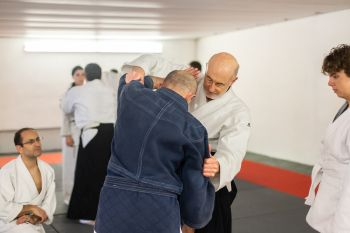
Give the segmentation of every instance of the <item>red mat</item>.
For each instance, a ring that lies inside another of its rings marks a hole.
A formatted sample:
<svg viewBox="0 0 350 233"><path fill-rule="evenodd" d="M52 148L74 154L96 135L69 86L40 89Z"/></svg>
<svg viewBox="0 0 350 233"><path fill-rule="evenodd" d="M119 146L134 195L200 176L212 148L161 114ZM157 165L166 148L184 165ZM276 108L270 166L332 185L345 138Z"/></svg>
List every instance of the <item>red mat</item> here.
<svg viewBox="0 0 350 233"><path fill-rule="evenodd" d="M247 181L270 188L279 191L287 193L299 197L304 198L307 196L308 192L311 182L310 176L272 166L245 160L242 165L242 168L240 172L237 176L240 179Z"/></svg>
<svg viewBox="0 0 350 233"><path fill-rule="evenodd" d="M284 169L251 161L245 160L242 165L242 168L240 172L237 176L240 179L266 187L279 191L283 192L302 198L306 197L311 181L310 176ZM62 161L62 157L60 153L45 153L39 157L50 164L60 164ZM16 156L0 156L0 167L12 159L16 158Z"/></svg>

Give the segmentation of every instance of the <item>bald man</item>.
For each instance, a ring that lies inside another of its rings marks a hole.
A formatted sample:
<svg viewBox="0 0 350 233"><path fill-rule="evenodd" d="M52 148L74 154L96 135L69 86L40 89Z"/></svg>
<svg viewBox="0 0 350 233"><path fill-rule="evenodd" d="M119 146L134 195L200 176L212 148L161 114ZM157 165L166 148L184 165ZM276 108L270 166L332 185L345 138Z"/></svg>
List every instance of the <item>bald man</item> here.
<svg viewBox="0 0 350 233"><path fill-rule="evenodd" d="M202 233L231 233L232 229L231 214L231 205L236 195L237 191L236 186L233 180L235 176L240 170L241 164L246 153L248 141L250 136L250 114L246 105L236 95L232 87L237 80L239 65L235 57L231 54L223 52L214 55L210 58L205 73L204 78L198 80L198 87L196 95L189 107L190 112L207 128L209 143L212 147L212 157L205 159L203 171L204 175L211 178L216 190L215 205L212 219L208 225L202 229L195 231ZM151 76L155 86L161 85L162 79L158 77L172 69L172 63L153 55L149 54L140 57L129 63L125 63L125 67L136 66L141 67L147 74ZM183 232L193 232L185 226Z"/></svg>
<svg viewBox="0 0 350 233"><path fill-rule="evenodd" d="M118 93L118 117L112 145L112 153L108 168L106 180L101 193L95 228L96 233L143 233L147 232L168 233L180 233L181 222L193 228L200 228L204 226L210 221L214 205L215 189L208 179L202 175L202 170L204 157L209 157L207 133L203 125L188 112L188 105L196 93L197 83L193 76L183 71L174 71L169 73L163 83L163 87L155 91L144 87L144 71L136 68L130 73L121 77Z"/></svg>
<svg viewBox="0 0 350 233"><path fill-rule="evenodd" d="M195 231L202 233L231 233L232 229L231 214L231 205L236 195L237 191L236 186L233 180L236 174L240 171L241 165L247 149L247 145L250 134L250 115L247 107L234 93L232 86L237 79L239 65L235 57L228 53L223 52L213 55L210 59L203 79L199 81L199 87L195 98L190 106L190 111L206 128L208 132L209 143L212 147L213 158L204 168L204 173L209 172L209 173L219 165L219 172L211 179L216 189L215 206L212 220L205 228Z"/></svg>

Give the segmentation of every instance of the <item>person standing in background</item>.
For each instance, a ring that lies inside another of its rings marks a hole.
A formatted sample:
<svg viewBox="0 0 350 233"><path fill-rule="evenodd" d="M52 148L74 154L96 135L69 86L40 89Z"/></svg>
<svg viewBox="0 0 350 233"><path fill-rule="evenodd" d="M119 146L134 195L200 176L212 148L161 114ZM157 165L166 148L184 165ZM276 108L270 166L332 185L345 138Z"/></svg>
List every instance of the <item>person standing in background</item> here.
<svg viewBox="0 0 350 233"><path fill-rule="evenodd" d="M189 65L191 68L195 69L199 72L198 75L198 79L202 79L203 77L202 70L202 66L200 62L195 60L194 60L190 62Z"/></svg>
<svg viewBox="0 0 350 233"><path fill-rule="evenodd" d="M191 61L189 64L189 66L193 67L194 68L195 68L201 72L202 70L202 66L200 62L196 61Z"/></svg>
<svg viewBox="0 0 350 233"><path fill-rule="evenodd" d="M95 63L90 63L85 68L87 83L82 86L75 87L69 90L63 100L63 111L68 114L73 113L77 127L82 131L80 139L78 154L75 173L74 185L67 213L67 217L73 219L79 219L81 223L94 224L96 215L100 191L106 175L107 166L111 153L111 145L116 117L116 102L114 94L111 88L107 87L101 80L101 67Z"/></svg>
<svg viewBox="0 0 350 233"><path fill-rule="evenodd" d="M312 182L309 193L305 203L311 206L306 218L307 223L316 230L322 233L350 233L350 213L349 209L350 203L350 112L349 108L350 98L350 46L344 44L333 48L323 61L322 72L329 76L328 84L339 98L345 99L345 103L340 109L333 120L329 125L322 143L323 147L319 160L314 166L312 172ZM319 191L316 192L317 186Z"/></svg>
<svg viewBox="0 0 350 233"><path fill-rule="evenodd" d="M62 152L63 156L62 171L62 182L64 199L64 203L68 205L73 187L74 181L74 176L76 161L79 145L80 130L75 123L73 114L67 114L63 112L63 120L61 129L62 143ZM75 66L72 70L72 77L73 81L65 94L72 88L76 86L80 86L84 84L85 80L85 74L83 68L80 66Z"/></svg>

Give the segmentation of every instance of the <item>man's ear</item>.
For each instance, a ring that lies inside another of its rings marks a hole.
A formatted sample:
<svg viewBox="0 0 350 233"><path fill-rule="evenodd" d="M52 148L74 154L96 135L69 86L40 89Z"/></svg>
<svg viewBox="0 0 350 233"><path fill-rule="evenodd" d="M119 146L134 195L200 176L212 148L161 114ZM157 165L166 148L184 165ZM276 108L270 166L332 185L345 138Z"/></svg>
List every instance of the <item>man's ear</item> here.
<svg viewBox="0 0 350 233"><path fill-rule="evenodd" d="M238 76L234 77L231 81L230 87L238 78Z"/></svg>
<svg viewBox="0 0 350 233"><path fill-rule="evenodd" d="M18 153L21 154L21 153L23 149L23 147L19 145L17 145L15 146Z"/></svg>
<svg viewBox="0 0 350 233"><path fill-rule="evenodd" d="M187 103L190 103L192 99L195 95L193 93L189 92L187 92L184 97L186 99Z"/></svg>

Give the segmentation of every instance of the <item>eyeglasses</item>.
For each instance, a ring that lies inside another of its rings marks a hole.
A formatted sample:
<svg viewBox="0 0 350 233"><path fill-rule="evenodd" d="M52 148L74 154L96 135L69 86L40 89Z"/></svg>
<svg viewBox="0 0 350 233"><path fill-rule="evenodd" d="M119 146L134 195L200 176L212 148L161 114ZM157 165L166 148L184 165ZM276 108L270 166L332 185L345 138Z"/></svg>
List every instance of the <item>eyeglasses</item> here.
<svg viewBox="0 0 350 233"><path fill-rule="evenodd" d="M212 85L214 83L215 86L219 88L223 88L228 84L226 83L215 82L206 72L205 74L205 79L206 83L209 83L207 84Z"/></svg>
<svg viewBox="0 0 350 233"><path fill-rule="evenodd" d="M22 143L22 145L28 144L32 145L36 142L41 143L41 142L43 139L44 138L40 136L34 139L30 139L29 141L25 142Z"/></svg>
<svg viewBox="0 0 350 233"><path fill-rule="evenodd" d="M232 83L232 79L233 81L235 77L234 76L229 79L226 83L216 81L214 80L218 80L214 78L216 77L212 77L207 73L208 71L208 64L207 62L206 69L204 79L205 83L209 85L213 85L213 83L215 87L219 89L223 89L225 88Z"/></svg>

